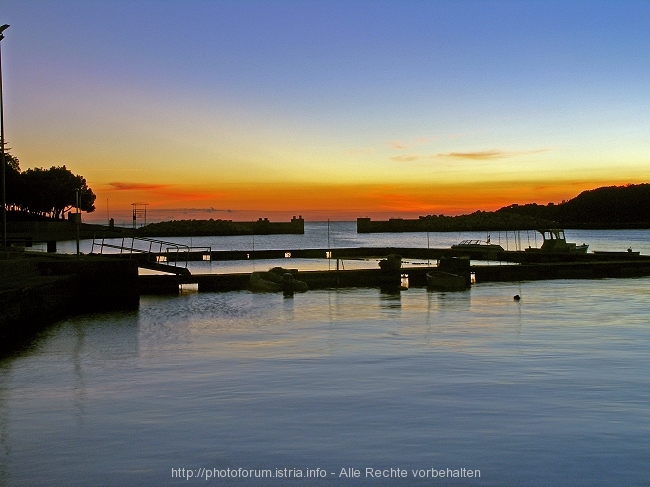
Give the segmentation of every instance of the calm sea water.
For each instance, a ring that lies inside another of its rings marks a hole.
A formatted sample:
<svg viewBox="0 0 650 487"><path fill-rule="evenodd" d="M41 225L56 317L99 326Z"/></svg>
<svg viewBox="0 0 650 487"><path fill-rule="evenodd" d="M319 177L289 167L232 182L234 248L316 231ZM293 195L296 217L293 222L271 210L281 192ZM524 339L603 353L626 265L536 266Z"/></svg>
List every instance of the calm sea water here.
<svg viewBox="0 0 650 487"><path fill-rule="evenodd" d="M313 291L287 298L275 294L227 293L184 293L176 297L142 297L139 311L90 315L64 320L41 335L29 350L0 362L0 485L330 485L599 486L648 484L650 459L650 278L631 279L573 280L480 284L463 293L438 293L415 287L397 294L383 294L377 289ZM650 232L584 233L586 243L601 242L643 250ZM463 472L480 470L480 478L417 478L413 473ZM391 474L390 468L406 472L406 478L366 478L366 468ZM280 478L277 474L306 475L309 469L325 478ZM341 477L342 470L357 469L360 478ZM239 477L213 478L231 468ZM253 478L266 470L274 478Z"/></svg>
<svg viewBox="0 0 650 487"><path fill-rule="evenodd" d="M356 222L306 222L304 235L286 235L211 237L165 237L161 240L197 247L210 247L214 250L248 250L328 248L362 247L366 246L387 247L391 246L395 247L446 248L464 239L476 239L485 240L487 236L486 232L432 232L428 234L424 232L398 233L356 234ZM573 230L567 229L566 234L568 241L590 244L590 250L613 251L623 251L630 247L645 254L650 254L650 230ZM515 250L519 248L541 246L541 236L532 231L522 231L517 234L510 232L490 232L491 243L498 243L508 250ZM71 253L76 252L76 243L72 241L58 242L58 252ZM81 240L81 252L88 253L92 250L93 240ZM122 240L113 239L106 242L118 243ZM44 250L44 246L36 249Z"/></svg>
<svg viewBox="0 0 650 487"><path fill-rule="evenodd" d="M231 237L166 237L162 240L193 247L208 247L214 250L267 250L320 249L354 247L386 247L447 248L465 239L486 240L486 232L459 232L429 233L424 232L402 233L356 234L356 222L306 222L304 235L235 236ZM567 241L590 244L589 250L612 251L624 251L629 248L650 256L650 230L600 231L578 230L566 230ZM335 268L336 263L325 259L291 259L212 262L190 262L188 266L193 273L249 272L279 266L308 270ZM541 236L535 232L491 232L490 237L492 243L500 243L507 251L542 246ZM347 260L341 264L347 269L377 267L377 261ZM66 241L57 243L57 250L62 253L76 253L76 241ZM85 240L80 242L80 252L87 253L93 252L93 240ZM116 245L122 245L122 239L111 239L106 242ZM149 249L149 243L136 243L136 248ZM99 252L101 240L97 239L94 251ZM34 248L38 251L45 251L44 246ZM126 239L125 244L130 247L132 240ZM421 260L407 263L422 263ZM107 252L118 252L114 248Z"/></svg>

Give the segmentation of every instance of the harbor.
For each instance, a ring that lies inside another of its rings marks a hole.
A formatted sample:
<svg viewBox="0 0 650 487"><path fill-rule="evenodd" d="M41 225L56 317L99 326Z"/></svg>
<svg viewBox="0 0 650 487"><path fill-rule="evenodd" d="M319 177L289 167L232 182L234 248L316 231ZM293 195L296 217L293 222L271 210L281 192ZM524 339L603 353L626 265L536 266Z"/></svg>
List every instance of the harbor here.
<svg viewBox="0 0 650 487"><path fill-rule="evenodd" d="M80 256L74 254L75 242L59 242L60 252L30 251L13 248L4 252L0 261L2 316L0 331L8 348L14 343L67 316L113 309L136 310L142 295L178 295L191 289L200 293L246 291L260 291L252 284L253 276L277 267L308 291L328 289L375 288L390 293L408 292L409 288L426 288L433 292L450 289L430 282L431 274L442 272L460 276L463 291L485 283L644 277L650 275L650 256L646 253L647 231L611 232L594 232L585 235L584 240L595 240L597 250L580 252L544 252L536 247L518 246L511 251L512 236L507 242L499 237L491 245L473 234L466 234L454 244L455 235L434 234L434 242L449 242L448 246L418 246L429 234L404 236L388 235L369 237L353 234L352 223L309 223L307 235L254 237L225 237L164 240L134 237L82 240ZM390 256L399 256L399 265L389 270L379 265ZM323 248L313 245L324 240L332 245ZM601 238L618 235L611 245ZM632 251L631 245L642 250ZM343 241L354 246L342 246Z"/></svg>
<svg viewBox="0 0 650 487"><path fill-rule="evenodd" d="M649 2L388 1L81 1L2 0L0 28L0 487L170 486L269 487L576 487L647 486L650 467L650 182Z"/></svg>
<svg viewBox="0 0 650 487"><path fill-rule="evenodd" d="M560 485L576 471L590 486L641 485L649 466L646 452L649 397L647 303L648 278L477 283L468 292L430 292L424 287L389 293L377 288L332 288L297 294L290 300L277 293L225 292L185 292L175 296L141 295L138 309L69 316L38 337L29 349L3 363L2 424L7 446L5 478L7 485L50 485L54 477L63 485L72 477L107 483L114 478L127 485L177 485L180 479L170 479L171 467L205 465L221 468L322 468L333 473L348 465L419 469L434 464L480 469L486 485ZM223 485L268 485L268 481L231 480ZM605 471L593 470L594 462L612 466ZM41 459L38 470L30 469L35 456ZM328 484L344 485L331 475Z"/></svg>
<svg viewBox="0 0 650 487"><path fill-rule="evenodd" d="M637 277L650 275L650 256L632 250L587 252L589 245L567 242L564 229L541 229L541 246L506 251L500 244L474 239L466 239L447 248L395 247L346 247L332 248L240 250L214 250L210 248L182 247L170 242L148 240L148 250L132 251L137 247L132 239L130 244L111 245L111 249L120 251L113 257L138 261L140 267L160 272L155 275L139 275L139 289L142 294L155 293L177 293L183 285L196 284L199 292L222 292L251 289L251 278L256 272L190 272L187 265L191 262L227 262L256 263L259 268L267 262L289 270L292 278L305 283L308 289L318 289L344 287L373 287L401 289L428 285L428 273L442 271L458 275L469 285L473 283L557 279L591 279ZM327 269L301 270L298 263L306 260L327 264ZM400 260L392 269L381 266L392 256ZM93 249L105 246L103 242L93 242Z"/></svg>

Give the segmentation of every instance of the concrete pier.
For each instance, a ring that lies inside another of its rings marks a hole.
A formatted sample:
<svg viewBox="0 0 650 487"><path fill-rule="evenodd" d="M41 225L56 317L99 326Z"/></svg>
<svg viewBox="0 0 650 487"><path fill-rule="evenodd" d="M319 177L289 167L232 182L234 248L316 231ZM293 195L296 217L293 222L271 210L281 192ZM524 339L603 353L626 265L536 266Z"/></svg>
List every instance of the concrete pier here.
<svg viewBox="0 0 650 487"><path fill-rule="evenodd" d="M424 267L403 269L397 273L387 273L379 269L315 271L300 271L294 273L295 279L305 282L310 290L332 288L357 287L400 287L402 275L409 280L409 285L420 286L426 285L426 273L430 268ZM249 289L251 273L231 273L227 274L199 274L188 276L150 275L140 275L139 280L141 294L177 294L181 284L198 284L198 292L223 292Z"/></svg>
<svg viewBox="0 0 650 487"><path fill-rule="evenodd" d="M256 260L293 258L316 259L325 259L329 254L331 259L376 258L384 258L388 255L395 254L399 255L406 259L435 260L443 258L452 258L467 257L473 260L480 260L500 262L532 263L541 262L591 262L633 260L641 262L650 260L650 256L629 254L625 252L611 253L587 253L583 254L571 253L548 253L524 251L510 251L496 252L492 250L463 250L447 248L384 247L355 247L353 248L335 248L263 250L224 250L179 252L174 255L179 262L209 260L213 261ZM162 256L167 254L153 254Z"/></svg>
<svg viewBox="0 0 650 487"><path fill-rule="evenodd" d="M469 265L469 260L450 258L442 261L440 267L415 266L403 267L396 273L387 273L378 268L374 269L306 271L296 271L294 278L306 282L310 290L330 288L361 287L398 287L406 283L411 287L422 287L427 285L426 274L430 269L441 269L466 276L469 281L472 274L476 283L489 282L565 279L620 278L650 276L650 259L610 260L581 260L570 262L544 262L517 264ZM141 294L177 294L181 284L198 284L198 292L223 292L249 289L250 273L230 273L228 274L198 274L186 276L156 275L143 275L139 277L139 289ZM290 267L290 259L287 259L287 267Z"/></svg>

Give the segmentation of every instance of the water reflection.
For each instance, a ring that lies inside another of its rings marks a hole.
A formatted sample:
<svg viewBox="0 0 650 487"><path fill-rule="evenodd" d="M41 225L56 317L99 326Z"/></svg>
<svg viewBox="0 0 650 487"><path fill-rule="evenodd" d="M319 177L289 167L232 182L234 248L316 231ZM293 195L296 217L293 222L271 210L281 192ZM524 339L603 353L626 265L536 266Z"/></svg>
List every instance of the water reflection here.
<svg viewBox="0 0 650 487"><path fill-rule="evenodd" d="M76 341L72 353L72 359L74 374L74 396L73 403L79 423L79 427L82 424L84 416L84 410L86 395L86 389L82 367L82 361L85 333L84 326L79 323L73 323L73 329L76 336Z"/></svg>
<svg viewBox="0 0 650 487"><path fill-rule="evenodd" d="M178 485L169 475L170 466L269 467L320 465L337 470L350 464L421 468L434 464L483 468L486 485L560 485L578 470L586 485L642 484L650 465L645 447L650 419L650 331L647 326L647 279L568 282L475 285L468 292L436 293L419 288L388 294L375 289L321 290L284 298L281 294L223 293L190 293L172 297L143 297L138 312L94 315L67 320L51 330L32 350L0 364L0 483L9 485L91 483L129 485ZM608 464L608 473L593 470L593 464ZM523 299L517 304L511 297L518 291Z"/></svg>
<svg viewBox="0 0 650 487"><path fill-rule="evenodd" d="M11 382L9 379L10 367L8 363L2 361L0 364L0 485L6 485L9 475L9 464L11 450L10 447L10 441L8 432L10 419L10 409L8 405L9 399L11 392Z"/></svg>
<svg viewBox="0 0 650 487"><path fill-rule="evenodd" d="M430 298L429 301L429 309L439 312L447 312L451 313L458 312L466 312L471 310L471 297L472 295L471 288L463 291L444 292L436 291L427 291Z"/></svg>
<svg viewBox="0 0 650 487"><path fill-rule="evenodd" d="M380 305L382 309L390 310L401 309L401 305L402 293L398 286L387 286L380 289L379 299Z"/></svg>

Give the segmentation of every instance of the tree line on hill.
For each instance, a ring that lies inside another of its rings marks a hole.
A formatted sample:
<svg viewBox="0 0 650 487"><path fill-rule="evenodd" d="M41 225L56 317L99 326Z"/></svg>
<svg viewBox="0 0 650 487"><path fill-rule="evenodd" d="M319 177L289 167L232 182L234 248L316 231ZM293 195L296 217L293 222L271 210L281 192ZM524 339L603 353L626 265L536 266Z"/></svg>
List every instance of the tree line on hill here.
<svg viewBox="0 0 650 487"><path fill-rule="evenodd" d="M53 166L49 169L37 168L21 171L18 159L5 151L6 203L7 211L21 212L58 219L65 218L65 213L76 207L77 190L79 194L79 207L81 211L90 212L95 210L94 204L96 196L83 177L72 173L66 166L57 167Z"/></svg>
<svg viewBox="0 0 650 487"><path fill-rule="evenodd" d="M650 228L650 183L634 185L602 187L580 193L577 197L559 204L550 203L544 206L534 203L522 205L513 204L492 212L477 211L471 214L457 216L429 215L420 217L420 223L430 231L520 230L550 228L597 229Z"/></svg>
<svg viewBox="0 0 650 487"><path fill-rule="evenodd" d="M560 227L569 228L650 228L650 184L645 183L636 185L602 187L582 192L576 197L560 204L536 205L538 204L512 205L500 209L495 213L506 215L515 215L550 222L554 222Z"/></svg>

